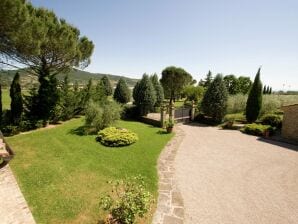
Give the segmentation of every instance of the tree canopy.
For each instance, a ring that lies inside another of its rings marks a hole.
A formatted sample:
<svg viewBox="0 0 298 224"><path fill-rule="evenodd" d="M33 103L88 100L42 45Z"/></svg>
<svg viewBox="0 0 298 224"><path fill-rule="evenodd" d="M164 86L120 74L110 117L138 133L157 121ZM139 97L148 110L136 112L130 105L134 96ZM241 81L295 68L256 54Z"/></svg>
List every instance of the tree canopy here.
<svg viewBox="0 0 298 224"><path fill-rule="evenodd" d="M160 81L163 87L166 98L170 99L170 104L175 98L179 97L183 90L185 86L191 83L193 79L191 75L182 68L174 67L175 66L171 66L166 68L162 71L162 77Z"/></svg>

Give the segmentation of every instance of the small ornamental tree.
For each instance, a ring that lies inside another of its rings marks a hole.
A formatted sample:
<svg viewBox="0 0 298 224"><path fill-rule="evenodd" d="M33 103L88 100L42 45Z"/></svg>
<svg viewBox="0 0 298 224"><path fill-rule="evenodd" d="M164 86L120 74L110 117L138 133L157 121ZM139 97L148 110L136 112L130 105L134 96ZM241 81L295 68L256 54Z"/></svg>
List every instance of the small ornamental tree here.
<svg viewBox="0 0 298 224"><path fill-rule="evenodd" d="M246 106L246 118L249 123L255 122L259 116L262 105L262 84L260 78L260 72L261 68L259 68L257 73L253 84L250 90L247 101Z"/></svg>
<svg viewBox="0 0 298 224"><path fill-rule="evenodd" d="M181 94L185 86L186 86L192 82L192 76L187 72L184 69L172 66L165 68L162 72L162 76L160 81L163 87L166 98L170 99L170 105L178 96L179 98Z"/></svg>
<svg viewBox="0 0 298 224"><path fill-rule="evenodd" d="M113 98L119 103L124 104L128 103L130 100L131 95L130 90L127 85L125 79L121 77L118 82L116 88L114 92Z"/></svg>
<svg viewBox="0 0 298 224"><path fill-rule="evenodd" d="M156 95L156 102L154 106L156 107L160 107L161 106L164 99L164 93L163 88L158 79L158 78L157 74L154 74L154 75L150 77L150 79L154 87Z"/></svg>
<svg viewBox="0 0 298 224"><path fill-rule="evenodd" d="M224 83L222 75L218 74L215 78L211 83L204 95L201 106L204 113L206 115L212 118L216 123L220 123L224 117L226 113L228 96L228 92L225 83Z"/></svg>
<svg viewBox="0 0 298 224"><path fill-rule="evenodd" d="M103 83L104 92L106 96L111 96L113 92L113 90L109 79L108 76L104 75L101 79L102 85Z"/></svg>
<svg viewBox="0 0 298 224"><path fill-rule="evenodd" d="M23 110L23 101L21 91L20 80L20 76L18 72L15 75L10 88L11 108L11 120L13 124L18 125L21 120L21 118Z"/></svg>
<svg viewBox="0 0 298 224"><path fill-rule="evenodd" d="M156 102L156 95L154 87L148 75L144 74L137 88L138 88L137 95L138 95L135 100L135 102L140 111L140 115L147 115L153 108Z"/></svg>

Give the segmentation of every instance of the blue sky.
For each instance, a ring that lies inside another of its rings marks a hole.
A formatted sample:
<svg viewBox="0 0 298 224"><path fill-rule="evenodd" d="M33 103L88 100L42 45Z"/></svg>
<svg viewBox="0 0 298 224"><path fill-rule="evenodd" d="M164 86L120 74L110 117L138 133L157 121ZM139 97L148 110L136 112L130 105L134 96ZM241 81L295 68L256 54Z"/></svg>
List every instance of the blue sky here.
<svg viewBox="0 0 298 224"><path fill-rule="evenodd" d="M194 79L204 78L209 69L215 73L242 75L253 77L261 64L262 70L261 76L263 84L270 85L275 89L285 89L298 90L298 0L207 0L203 1L197 0L101 0L32 0L33 5L46 7L55 11L55 13L80 29L82 34L85 35L95 43L95 48L91 64L84 70L139 78L144 73L161 73L162 69L170 65L182 67L193 75Z"/></svg>

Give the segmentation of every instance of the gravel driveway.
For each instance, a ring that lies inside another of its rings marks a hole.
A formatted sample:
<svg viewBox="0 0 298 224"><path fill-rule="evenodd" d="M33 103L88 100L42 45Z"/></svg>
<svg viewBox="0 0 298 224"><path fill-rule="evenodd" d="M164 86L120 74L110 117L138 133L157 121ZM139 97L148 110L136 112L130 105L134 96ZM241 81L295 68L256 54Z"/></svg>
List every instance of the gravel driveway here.
<svg viewBox="0 0 298 224"><path fill-rule="evenodd" d="M185 212L185 223L198 224L233 224L258 224L262 223L275 224L298 223L298 152L298 148L287 144L282 144L276 145L276 142L266 142L256 137L243 134L238 131L223 130L213 127L182 125L181 127L185 133L185 137L182 142L178 150L174 164L176 170L175 177L184 200Z"/></svg>

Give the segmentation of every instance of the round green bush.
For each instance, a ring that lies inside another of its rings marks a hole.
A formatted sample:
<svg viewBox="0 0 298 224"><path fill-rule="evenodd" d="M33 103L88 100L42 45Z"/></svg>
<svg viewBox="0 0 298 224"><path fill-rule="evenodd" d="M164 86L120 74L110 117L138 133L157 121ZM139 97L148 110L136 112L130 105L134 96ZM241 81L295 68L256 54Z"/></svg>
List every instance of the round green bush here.
<svg viewBox="0 0 298 224"><path fill-rule="evenodd" d="M262 124L266 125L270 125L270 126L278 128L281 128L282 124L282 117L280 115L272 114L266 114L268 115L264 115L261 120L262 120Z"/></svg>
<svg viewBox="0 0 298 224"><path fill-rule="evenodd" d="M135 143L138 139L138 138L137 134L129 130L121 128L112 127L108 127L98 132L97 142L98 141L102 143L103 145L111 147L117 147L126 146Z"/></svg>

